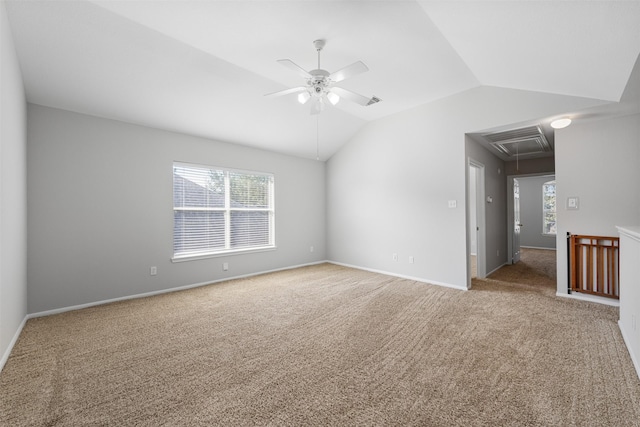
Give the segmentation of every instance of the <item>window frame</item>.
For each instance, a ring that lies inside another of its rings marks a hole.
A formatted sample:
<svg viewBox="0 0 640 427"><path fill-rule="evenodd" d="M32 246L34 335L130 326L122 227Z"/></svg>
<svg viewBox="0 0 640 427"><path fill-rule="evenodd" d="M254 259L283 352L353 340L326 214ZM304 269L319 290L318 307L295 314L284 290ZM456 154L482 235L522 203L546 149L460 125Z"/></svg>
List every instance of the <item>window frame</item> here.
<svg viewBox="0 0 640 427"><path fill-rule="evenodd" d="M172 210L174 215L172 237L172 262L179 262L233 255L276 250L275 227L275 177L273 173L263 172L184 162L174 161L172 165ZM176 240L176 211L187 211L194 212L203 211L224 212L224 235L225 245L223 250L196 250L176 252L175 248ZM209 207L205 208L197 207L176 207L175 198L175 171L176 167L180 168L197 169L222 173L224 177L224 207ZM264 212L268 213L268 243L264 245L238 248L231 248L231 220L232 212L248 212ZM267 208L240 208L231 206L230 185L230 174L236 174L267 177L269 179L268 204Z"/></svg>
<svg viewBox="0 0 640 427"><path fill-rule="evenodd" d="M553 213L556 220L556 226L557 224L557 190L556 179L551 179L553 180L545 181L542 185L541 191L542 191L542 236L556 237L558 232L547 232L546 230L548 222L547 219L547 213L551 212L551 209L546 209L545 202L545 187L549 186L553 183L554 191L554 196L555 200Z"/></svg>

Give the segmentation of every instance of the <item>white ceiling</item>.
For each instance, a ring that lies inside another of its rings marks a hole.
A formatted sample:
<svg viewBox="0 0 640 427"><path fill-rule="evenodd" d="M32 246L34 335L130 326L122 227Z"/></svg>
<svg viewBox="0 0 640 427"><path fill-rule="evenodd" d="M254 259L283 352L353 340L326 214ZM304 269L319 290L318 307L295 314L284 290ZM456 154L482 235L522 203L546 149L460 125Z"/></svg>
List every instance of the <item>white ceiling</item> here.
<svg viewBox="0 0 640 427"><path fill-rule="evenodd" d="M640 1L313 1L258 1L146 0L112 1L103 0L35 1L6 0L8 13L29 102L306 157L315 158L318 129L320 157L326 160L347 142L365 123L481 85L505 87L614 101L619 101L640 50ZM286 57L306 69L316 68L317 57L312 41L321 38L328 42L322 53L322 68L332 72L361 59L371 70L339 83L344 88L383 100L367 108L344 101L316 116L309 115L309 107L298 104L294 95L267 99L264 94L303 84L303 79L275 61Z"/></svg>

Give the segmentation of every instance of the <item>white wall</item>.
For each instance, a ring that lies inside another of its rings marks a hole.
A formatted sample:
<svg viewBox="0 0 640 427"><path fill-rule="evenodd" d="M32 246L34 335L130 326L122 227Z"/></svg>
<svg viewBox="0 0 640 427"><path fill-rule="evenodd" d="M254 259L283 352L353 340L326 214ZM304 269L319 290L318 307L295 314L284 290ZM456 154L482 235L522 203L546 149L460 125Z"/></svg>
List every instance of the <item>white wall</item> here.
<svg viewBox="0 0 640 427"><path fill-rule="evenodd" d="M150 128L29 104L28 111L28 219L29 223L28 258L28 311L32 313L106 300L325 260L325 163L317 162ZM177 263L172 263L172 161L178 161L274 173L275 177L276 240L278 250ZM149 266L157 266L158 276L149 276ZM229 271L222 271L223 262L229 262Z"/></svg>
<svg viewBox="0 0 640 427"><path fill-rule="evenodd" d="M0 370L4 364L27 312L26 248L26 108L23 84L10 30L8 24L4 2L0 2L0 182Z"/></svg>
<svg viewBox="0 0 640 427"><path fill-rule="evenodd" d="M566 233L606 236L618 236L617 225L640 225L640 192L638 188L640 181L640 115L635 114L627 116L584 123L577 122L564 129L556 131L555 139L556 159L557 207L557 219L558 223L557 246L558 275L557 288L559 293L567 294L567 256ZM579 210L566 210L566 201L569 196L579 198Z"/></svg>
<svg viewBox="0 0 640 427"><path fill-rule="evenodd" d="M555 249L556 245L556 237L549 235L543 235L543 207L542 186L545 182L552 181L554 176L546 176L518 177L520 196L520 219L522 224L520 236L520 246L539 248Z"/></svg>
<svg viewBox="0 0 640 427"><path fill-rule="evenodd" d="M620 313L619 326L639 377L640 377L640 328L637 327L640 314L640 226L636 226L632 228L619 228L620 236Z"/></svg>
<svg viewBox="0 0 640 427"><path fill-rule="evenodd" d="M490 87L480 87L367 124L349 143L327 162L327 208L328 256L331 261L462 288L467 288L467 263L466 174L465 133L475 132L500 126L544 117L598 104L597 101L547 94ZM457 200L457 208L448 208L448 200ZM399 254L399 262L392 261L392 253ZM493 261L504 262L504 252ZM414 257L415 264L408 263L409 255ZM506 219L502 226L506 234Z"/></svg>

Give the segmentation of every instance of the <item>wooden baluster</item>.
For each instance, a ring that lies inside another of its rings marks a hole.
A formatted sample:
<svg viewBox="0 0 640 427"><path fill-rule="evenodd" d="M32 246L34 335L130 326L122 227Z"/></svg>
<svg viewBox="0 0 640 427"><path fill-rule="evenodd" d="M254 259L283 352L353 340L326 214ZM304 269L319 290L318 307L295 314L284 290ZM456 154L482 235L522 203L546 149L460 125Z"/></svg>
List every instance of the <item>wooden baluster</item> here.
<svg viewBox="0 0 640 427"><path fill-rule="evenodd" d="M593 242L590 238L587 248L587 290L592 293L594 292L593 285Z"/></svg>
<svg viewBox="0 0 640 427"><path fill-rule="evenodd" d="M604 247L599 243L596 248L597 253L596 266L595 265L597 277L596 286L596 292L601 293L605 293L604 277L603 276L604 272L603 255Z"/></svg>

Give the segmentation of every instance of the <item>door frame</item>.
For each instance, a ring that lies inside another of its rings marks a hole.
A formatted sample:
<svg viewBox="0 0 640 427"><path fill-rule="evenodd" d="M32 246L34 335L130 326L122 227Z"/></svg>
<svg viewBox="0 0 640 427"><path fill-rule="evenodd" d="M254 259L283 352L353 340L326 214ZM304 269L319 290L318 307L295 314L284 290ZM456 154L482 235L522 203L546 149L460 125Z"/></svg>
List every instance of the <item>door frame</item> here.
<svg viewBox="0 0 640 427"><path fill-rule="evenodd" d="M508 264L513 264L513 247L514 219L513 180L531 177L552 176L555 178L556 172L542 172L538 173L515 175L507 175L507 228L508 234L507 238L508 242Z"/></svg>
<svg viewBox="0 0 640 427"><path fill-rule="evenodd" d="M512 265L518 262L520 258L520 245L518 245L517 256L516 255L516 249L514 246L515 222L515 198L514 185L515 181L523 177L519 175L513 175L508 177L507 184L507 204L508 242L508 256L507 263Z"/></svg>
<svg viewBox="0 0 640 427"><path fill-rule="evenodd" d="M471 289L471 257L470 253L471 247L471 233L477 232L477 245L476 254L477 278L486 278L486 238L485 201L485 165L468 156L466 181L467 193L467 269L467 277L468 281L467 288ZM471 192L469 188L471 169L473 168L477 170L476 185L476 212L471 212L470 196ZM476 224L479 230L471 230L470 223L471 214L476 216Z"/></svg>

